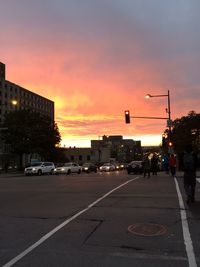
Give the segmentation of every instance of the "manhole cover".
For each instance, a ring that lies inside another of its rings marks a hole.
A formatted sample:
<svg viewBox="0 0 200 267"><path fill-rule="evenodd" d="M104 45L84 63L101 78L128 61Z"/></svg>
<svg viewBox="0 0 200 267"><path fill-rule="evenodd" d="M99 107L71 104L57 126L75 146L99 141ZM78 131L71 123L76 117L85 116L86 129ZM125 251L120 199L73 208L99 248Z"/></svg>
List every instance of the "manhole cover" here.
<svg viewBox="0 0 200 267"><path fill-rule="evenodd" d="M136 224L131 225L128 227L128 231L134 234L142 236L156 236L163 235L167 232L167 228L165 226L157 224L140 223L136 223Z"/></svg>

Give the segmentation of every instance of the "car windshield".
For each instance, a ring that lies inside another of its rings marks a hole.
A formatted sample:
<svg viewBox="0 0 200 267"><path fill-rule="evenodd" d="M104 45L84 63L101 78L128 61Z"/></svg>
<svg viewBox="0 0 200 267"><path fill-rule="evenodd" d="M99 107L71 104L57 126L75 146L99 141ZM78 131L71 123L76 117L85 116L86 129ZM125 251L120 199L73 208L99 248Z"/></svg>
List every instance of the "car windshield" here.
<svg viewBox="0 0 200 267"><path fill-rule="evenodd" d="M91 165L89 163L85 163L84 165L83 163L83 167L87 167Z"/></svg>
<svg viewBox="0 0 200 267"><path fill-rule="evenodd" d="M63 166L68 167L72 165L71 163L64 163Z"/></svg>
<svg viewBox="0 0 200 267"><path fill-rule="evenodd" d="M142 161L132 161L131 164L137 164L137 165L142 163Z"/></svg>
<svg viewBox="0 0 200 267"><path fill-rule="evenodd" d="M32 163L31 166L32 167L39 166L43 163L41 162L34 162L36 163Z"/></svg>
<svg viewBox="0 0 200 267"><path fill-rule="evenodd" d="M110 166L112 164L108 163L106 163L102 166Z"/></svg>

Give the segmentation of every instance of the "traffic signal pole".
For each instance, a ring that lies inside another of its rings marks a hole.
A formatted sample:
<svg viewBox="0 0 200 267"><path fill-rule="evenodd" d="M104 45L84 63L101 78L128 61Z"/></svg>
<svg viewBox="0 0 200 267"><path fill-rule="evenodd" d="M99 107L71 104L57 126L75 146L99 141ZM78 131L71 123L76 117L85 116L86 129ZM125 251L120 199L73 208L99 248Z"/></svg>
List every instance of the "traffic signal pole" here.
<svg viewBox="0 0 200 267"><path fill-rule="evenodd" d="M137 118L150 119L167 119L169 118L163 117L148 117L134 116L130 116L130 118Z"/></svg>
<svg viewBox="0 0 200 267"><path fill-rule="evenodd" d="M167 120L167 126L169 129L169 141L171 141L171 130L172 126L171 115L170 98L170 93L168 89L167 94L158 95L154 95L148 94L145 96L146 98L159 97L167 97L168 99L167 104L168 102L168 108L166 108L166 112L168 113L168 117L167 118L165 117L151 117L135 116L130 116L130 114L129 110L126 110L125 113L125 121L126 123L130 123L130 118L148 119L163 119ZM128 119L127 117L128 115Z"/></svg>

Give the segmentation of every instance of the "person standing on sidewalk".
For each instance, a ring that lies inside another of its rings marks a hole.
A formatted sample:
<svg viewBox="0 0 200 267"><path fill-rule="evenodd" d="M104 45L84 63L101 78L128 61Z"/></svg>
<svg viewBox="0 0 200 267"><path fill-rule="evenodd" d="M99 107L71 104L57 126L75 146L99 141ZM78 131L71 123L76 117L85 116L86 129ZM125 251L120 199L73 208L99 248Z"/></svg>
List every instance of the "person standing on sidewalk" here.
<svg viewBox="0 0 200 267"><path fill-rule="evenodd" d="M149 179L150 178L151 164L150 160L149 159L148 155L147 154L144 158L143 162L142 160L143 170L143 175L145 178L147 174Z"/></svg>
<svg viewBox="0 0 200 267"><path fill-rule="evenodd" d="M152 158L151 159L151 165L152 175L157 175L158 167L158 158L156 154L154 153Z"/></svg>
<svg viewBox="0 0 200 267"><path fill-rule="evenodd" d="M195 202L195 196L196 178L196 167L197 161L196 163L196 158L192 150L192 146L188 146L185 148L185 152L183 158L183 162L184 180L184 187L187 198L186 202L189 204Z"/></svg>
<svg viewBox="0 0 200 267"><path fill-rule="evenodd" d="M170 172L173 177L176 175L176 168L177 162L176 158L174 154L171 154L169 160L169 164Z"/></svg>
<svg viewBox="0 0 200 267"><path fill-rule="evenodd" d="M165 156L164 154L163 161L163 166L164 170L168 175L169 171L169 157L167 153Z"/></svg>

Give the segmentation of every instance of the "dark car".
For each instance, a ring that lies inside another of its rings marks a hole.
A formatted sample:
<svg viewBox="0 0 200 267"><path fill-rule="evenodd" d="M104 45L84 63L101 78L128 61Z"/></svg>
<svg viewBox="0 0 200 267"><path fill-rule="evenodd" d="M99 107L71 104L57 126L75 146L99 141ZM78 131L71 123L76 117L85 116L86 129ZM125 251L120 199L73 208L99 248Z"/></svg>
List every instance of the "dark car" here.
<svg viewBox="0 0 200 267"><path fill-rule="evenodd" d="M126 170L127 168L127 173L129 174L133 173L134 174L139 174L143 173L143 168L142 161L133 161L127 165Z"/></svg>
<svg viewBox="0 0 200 267"><path fill-rule="evenodd" d="M92 163L84 163L82 166L82 172L88 172L86 173L93 172L97 172L97 168L98 169L96 165Z"/></svg>

